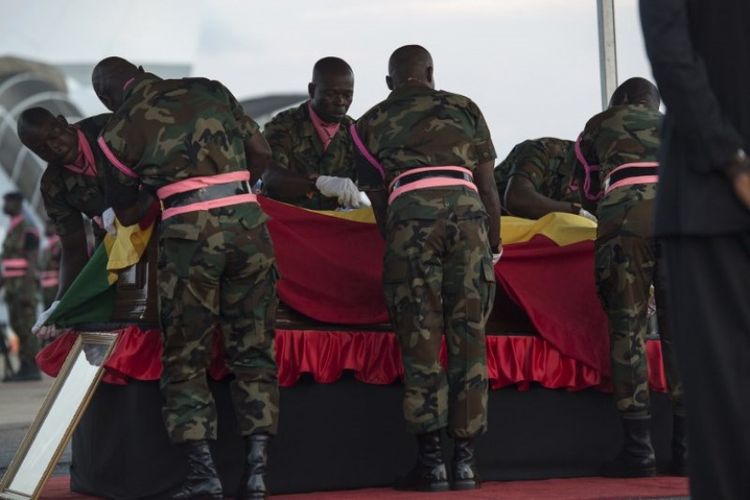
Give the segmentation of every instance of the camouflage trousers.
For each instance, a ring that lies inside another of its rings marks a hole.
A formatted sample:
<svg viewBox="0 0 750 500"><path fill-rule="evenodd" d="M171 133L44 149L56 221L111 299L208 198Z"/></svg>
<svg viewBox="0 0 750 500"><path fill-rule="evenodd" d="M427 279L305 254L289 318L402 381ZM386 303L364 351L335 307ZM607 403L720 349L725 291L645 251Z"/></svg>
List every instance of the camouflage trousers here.
<svg viewBox="0 0 750 500"><path fill-rule="evenodd" d="M275 317L278 301L275 291L277 276L271 238L264 223L248 229L230 215L210 215L207 211L200 231L182 231L179 225L163 228L160 235L159 268L158 274L160 317L163 336L163 370L161 385L165 400L163 415L170 439L176 443L194 440L217 439L216 407L207 384L207 369L211 357L214 333L218 326L223 337L223 357L235 377L231 382L231 395L241 434L246 435L261 432L275 434L277 429L279 397L274 348Z"/></svg>
<svg viewBox="0 0 750 500"><path fill-rule="evenodd" d="M390 223L387 229L387 247L384 259L384 290L392 324L400 345L405 374L404 385L403 409L408 431L415 433L431 432L446 427L453 437L468 438L481 433L487 427L487 408L488 386L484 327L494 301L495 280L487 236L487 218L457 220L454 216L436 220L411 219ZM439 356L443 332L446 340L448 362L447 375L440 363Z"/></svg>
<svg viewBox="0 0 750 500"><path fill-rule="evenodd" d="M44 310L45 309L49 308L54 301L58 291L58 286L52 286L50 287L41 287L41 293Z"/></svg>
<svg viewBox="0 0 750 500"><path fill-rule="evenodd" d="M15 286L9 280L6 284L6 303L10 326L18 337L19 341L19 357L21 362L30 366L36 366L35 358L39 350L39 340L31 331L37 316L37 303L36 290L33 286L31 290L18 290L14 291Z"/></svg>
<svg viewBox="0 0 750 500"><path fill-rule="evenodd" d="M663 361L675 415L684 415L683 391L674 351L672 333L666 321L663 281L658 278L652 226L653 197L650 189L644 192L643 187L633 186L615 190L600 202L598 213L599 221L595 250L596 283L599 296L609 320L611 367L614 398L617 408L625 417L638 418L650 415L650 397L646 348L646 339L648 327L648 310L651 286L654 286Z"/></svg>

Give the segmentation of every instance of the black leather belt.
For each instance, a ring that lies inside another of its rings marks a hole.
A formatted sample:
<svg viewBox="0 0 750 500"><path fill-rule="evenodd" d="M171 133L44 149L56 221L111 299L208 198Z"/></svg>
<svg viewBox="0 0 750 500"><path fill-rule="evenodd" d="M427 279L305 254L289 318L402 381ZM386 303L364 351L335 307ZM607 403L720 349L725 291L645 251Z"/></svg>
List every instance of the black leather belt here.
<svg viewBox="0 0 750 500"><path fill-rule="evenodd" d="M620 181L628 178L644 176L653 176L658 175L658 167L627 167L615 171L608 176L608 185L610 186Z"/></svg>
<svg viewBox="0 0 750 500"><path fill-rule="evenodd" d="M162 204L164 209L188 205L200 202L213 200L236 195L250 193L251 191L247 182L244 181L240 182L233 182L214 185L209 186L190 191L175 194L162 200Z"/></svg>
<svg viewBox="0 0 750 500"><path fill-rule="evenodd" d="M391 190L394 190L400 187L423 179L440 177L447 178L454 178L473 182L473 176L467 173L449 170L437 170L433 172L425 171L427 172L419 172L412 174L404 174L391 186Z"/></svg>

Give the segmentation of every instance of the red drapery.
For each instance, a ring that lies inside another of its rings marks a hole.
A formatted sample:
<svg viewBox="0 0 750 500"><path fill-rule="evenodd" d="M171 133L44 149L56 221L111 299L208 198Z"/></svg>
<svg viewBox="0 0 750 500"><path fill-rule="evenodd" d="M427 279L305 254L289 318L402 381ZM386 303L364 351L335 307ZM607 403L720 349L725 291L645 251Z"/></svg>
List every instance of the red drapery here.
<svg viewBox="0 0 750 500"><path fill-rule="evenodd" d="M355 222L299 209L261 197L261 205L271 219L268 225L282 278L278 284L278 293L281 300L296 311L321 322L352 325L374 324L388 321L381 285L382 259L384 244L374 224ZM505 245L502 261L494 268L498 282L526 312L540 335L560 352L606 375L609 371L607 321L595 292L593 272L593 243L589 241L561 246L545 236L538 235L528 242Z"/></svg>
<svg viewBox="0 0 750 500"><path fill-rule="evenodd" d="M389 321L381 284L384 243L378 232L376 225L350 221L308 211L260 197L260 202L265 213L271 217L268 226L274 245L274 250L281 276L277 289L280 300L289 305L292 309L321 322L350 325L378 324Z"/></svg>
<svg viewBox="0 0 750 500"><path fill-rule="evenodd" d="M282 387L293 386L302 375L309 372L318 383L332 383L339 379L344 371L352 371L359 381L374 384L388 384L399 380L403 373L398 345L393 333L371 332L293 330L278 330L276 334L276 352L279 382ZM533 336L487 336L488 369L491 388L498 389L512 385L525 390L533 382L552 389L581 390L593 387L607 390L608 382L605 376L585 364L564 355L545 339ZM105 382L123 384L130 379L146 381L158 380L161 373L161 336L158 330L142 330L133 326L120 330L118 342L106 366ZM40 368L51 377L57 375L78 334L70 332L61 336L41 351L37 358ZM651 385L654 390L664 391L666 387L659 341L647 343ZM229 373L220 355L220 337L216 335L213 356L208 371L211 378L220 379ZM444 347L441 357L444 365L446 358Z"/></svg>
<svg viewBox="0 0 750 500"><path fill-rule="evenodd" d="M512 299L524 309L540 335L564 354L585 364L606 375L610 373L608 321L597 295L595 285L592 240L564 246L560 246L543 236L537 236L528 242L509 245L501 263L496 268L498 281Z"/></svg>

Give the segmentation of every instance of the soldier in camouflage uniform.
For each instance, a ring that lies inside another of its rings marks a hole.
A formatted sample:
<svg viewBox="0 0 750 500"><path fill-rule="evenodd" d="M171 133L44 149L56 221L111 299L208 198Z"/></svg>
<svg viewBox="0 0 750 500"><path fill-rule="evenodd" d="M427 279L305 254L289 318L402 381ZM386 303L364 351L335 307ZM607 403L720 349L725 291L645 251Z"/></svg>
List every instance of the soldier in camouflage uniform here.
<svg viewBox="0 0 750 500"><path fill-rule="evenodd" d="M474 462L474 440L486 429L488 388L484 326L494 300L495 283L493 253L500 259L499 200L492 175L495 153L486 122L478 107L469 98L434 89L431 55L421 46L405 46L395 51L389 61L389 97L364 114L354 130L359 183L373 202L376 218L386 240L383 277L385 295L393 327L400 344L405 371L403 408L408 430L417 435L419 450L416 467L395 485L400 489L440 491L449 488L441 448L441 430L446 428L455 441L452 487L465 490L480 486ZM438 359L443 333L447 343L448 365L447 375Z"/></svg>
<svg viewBox="0 0 750 500"><path fill-rule="evenodd" d="M60 254L52 262L58 266L44 271L50 272L59 268L59 284L43 286L47 311L40 317L47 317L56 306L59 300L75 279L88 260L88 247L84 216L92 220L98 220L107 207L105 200L104 183L104 169L108 162L96 144L99 132L112 114L103 114L84 119L71 125L61 116L56 117L44 108L35 107L26 110L19 116L17 132L22 143L43 160L48 163L40 182L40 189L45 209L50 221L50 228L59 239ZM106 232L98 225L94 224L94 235L98 245ZM53 299L48 302L49 295Z"/></svg>
<svg viewBox="0 0 750 500"><path fill-rule="evenodd" d="M39 247L39 234L35 226L25 218L22 211L23 197L18 191L5 194L3 210L11 219L3 244L2 255L2 271L0 279L0 287L4 286L10 326L19 338L21 369L9 380L14 381L39 380L41 376L35 360L39 347L38 339L30 331L36 319L38 284L36 270L37 254Z"/></svg>
<svg viewBox="0 0 750 500"><path fill-rule="evenodd" d="M61 249L60 238L55 231L53 224L48 223L45 229L45 234L47 242L46 246L42 250L39 258L40 280L40 286L44 308L49 308L55 300L58 291L61 257Z"/></svg>
<svg viewBox="0 0 750 500"><path fill-rule="evenodd" d="M652 223L652 213L657 184L657 155L660 144L659 131L662 117L659 111L660 98L656 87L645 79L633 78L622 84L613 95L608 109L589 120L580 139L579 160L591 166L598 165L598 180L604 188L603 196L598 203L599 222L595 247L596 277L598 293L609 319L612 380L615 403L622 417L626 440L622 451L614 461L605 465L604 474L614 476L646 476L655 474L655 460L650 434L650 407L647 358L645 345L648 323L647 316L651 284L655 286L659 317L663 317L665 302L659 300L663 295L657 273ZM681 383L674 356L671 333L664 322L660 320L661 344L674 412L673 463L675 472L684 474L686 451L684 429L684 408Z"/></svg>
<svg viewBox="0 0 750 500"><path fill-rule="evenodd" d="M533 140L527 140L515 146L509 155L494 171L499 193L504 199L503 207L512 215L532 219L536 219L553 212L573 213L595 220L594 216L580 206L578 190L573 184L573 172L576 161L572 141L546 137Z"/></svg>
<svg viewBox="0 0 750 500"><path fill-rule="evenodd" d="M165 400L163 413L169 436L174 443L181 444L188 458L188 474L173 498L222 498L222 491L207 442L216 439L216 409L206 379L214 332L219 326L223 337L224 356L235 377L230 387L238 424L246 444L245 480L239 498L264 498L267 444L278 428L278 389L274 347L276 265L265 216L248 187L251 173L257 178L271 161L271 152L256 123L246 115L232 94L221 83L201 78L163 80L119 58L108 58L97 64L92 78L97 95L115 114L103 130L98 142L112 164L107 170L107 194L122 224L136 223L148 209L155 194L161 201L163 210L159 234L158 282L161 325L163 334L163 370L161 383Z"/></svg>
<svg viewBox="0 0 750 500"><path fill-rule="evenodd" d="M272 149L275 167L270 169L263 176L264 193L275 199L314 210L333 210L339 207L354 208L359 206L359 192L354 182L356 178L352 152L352 141L347 129L354 121L346 114L352 101L354 81L353 72L347 63L340 58L328 57L318 61L313 68L312 82L308 86L309 100L295 108L281 112L265 125L263 133Z"/></svg>

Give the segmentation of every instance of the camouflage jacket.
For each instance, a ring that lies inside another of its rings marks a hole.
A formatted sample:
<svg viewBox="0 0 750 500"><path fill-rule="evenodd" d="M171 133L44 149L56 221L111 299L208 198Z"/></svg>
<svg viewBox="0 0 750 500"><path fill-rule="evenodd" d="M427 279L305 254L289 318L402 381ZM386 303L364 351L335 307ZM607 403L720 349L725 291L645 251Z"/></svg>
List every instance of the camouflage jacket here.
<svg viewBox="0 0 750 500"><path fill-rule="evenodd" d="M183 179L248 170L244 147L245 140L260 132L257 123L246 114L231 92L218 82L202 78L191 78L164 80L145 72L128 88L124 102L103 129L100 137L116 161L107 170L107 198L114 207L128 207L136 203L139 189L155 190ZM191 212L170 218L160 226L163 236L169 227L185 236L199 234L207 222L200 212ZM242 208L243 216L242 224L248 228L255 227L266 218L257 204Z"/></svg>
<svg viewBox="0 0 750 500"><path fill-rule="evenodd" d="M273 157L277 165L302 175L324 175L350 178L356 181L356 175L353 157L353 144L348 130L353 120L346 116L327 149L323 151L323 145L310 119L308 108L308 101L295 108L281 112L265 125L263 133L272 149ZM290 200L293 204L311 209L324 210L331 210L338 207L337 199L325 197L316 191L309 197L304 197L297 200ZM270 197L274 197L274 193L266 192Z"/></svg>
<svg viewBox="0 0 750 500"><path fill-rule="evenodd" d="M19 215L12 218L2 246L2 259L22 259L26 260L29 253L38 251L39 247L39 233L35 225L22 215ZM31 272L27 272L23 277L5 277L5 286L7 293L11 293L15 295L32 293L36 291L37 287L37 276ZM36 262L28 262L28 266L34 266Z"/></svg>
<svg viewBox="0 0 750 500"><path fill-rule="evenodd" d="M663 115L657 110L652 110L643 106L623 105L610 108L588 120L581 137L581 152L589 165L600 165L599 176L600 183L603 185L606 178L614 169L623 164L635 162L657 162L660 145L660 128ZM653 197L654 189L643 190L646 199ZM615 190L618 191L638 191L637 187L630 190Z"/></svg>
<svg viewBox="0 0 750 500"><path fill-rule="evenodd" d="M468 97L423 87L405 87L394 90L386 99L369 110L357 121L357 131L365 146L385 170L385 178L359 153L355 153L360 189L367 191L384 190L396 176L415 168L430 166L460 166L473 171L482 162L491 161L496 157L489 130L480 109ZM398 197L389 208L388 215L390 221L413 218L434 219L444 217L448 210L459 218L471 218L487 214L483 204L475 192L463 187L446 188L411 191Z"/></svg>
<svg viewBox="0 0 750 500"><path fill-rule="evenodd" d="M514 176L523 176L531 182L537 192L546 197L554 200L570 202L577 202L579 198L578 191L570 188L575 164L574 142L553 138L541 138L539 139L523 141L514 147L506 159L495 168L495 178L499 194L503 197L510 178Z"/></svg>
<svg viewBox="0 0 750 500"><path fill-rule="evenodd" d="M46 213L55 227L58 235L65 236L82 228L81 213L90 218L98 216L107 208L105 197L104 180L105 171L108 164L106 159L96 143L98 135L105 124L112 115L107 113L85 119L75 124L86 137L94 157L96 176L89 176L71 171L62 164L48 164L40 182L40 189Z"/></svg>

